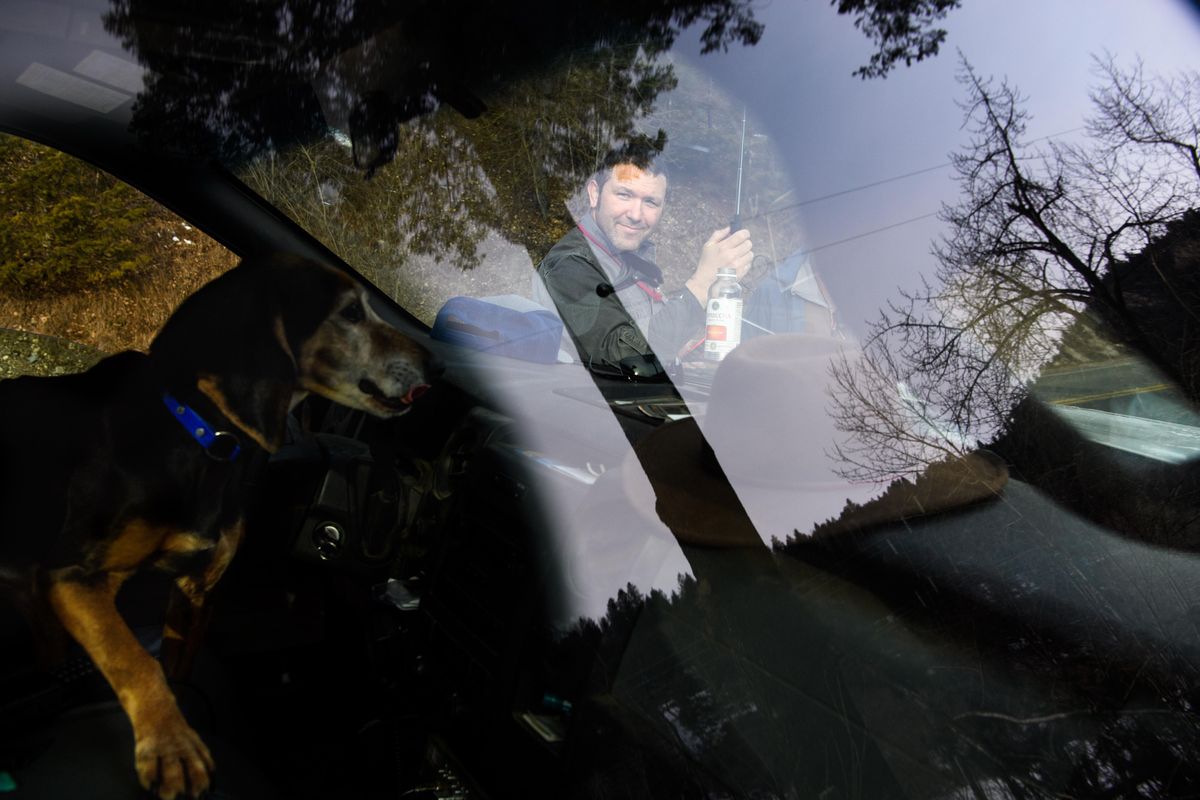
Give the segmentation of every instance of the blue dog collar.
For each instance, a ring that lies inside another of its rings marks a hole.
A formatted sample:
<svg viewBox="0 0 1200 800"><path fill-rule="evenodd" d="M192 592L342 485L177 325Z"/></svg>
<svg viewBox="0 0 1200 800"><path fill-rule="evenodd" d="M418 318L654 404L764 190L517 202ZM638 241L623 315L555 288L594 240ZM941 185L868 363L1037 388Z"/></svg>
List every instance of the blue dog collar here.
<svg viewBox="0 0 1200 800"><path fill-rule="evenodd" d="M233 462L240 453L240 442L236 434L225 431L216 431L195 411L177 400L168 392L164 392L162 396L164 404L174 417L196 441L204 447L206 454L218 461Z"/></svg>

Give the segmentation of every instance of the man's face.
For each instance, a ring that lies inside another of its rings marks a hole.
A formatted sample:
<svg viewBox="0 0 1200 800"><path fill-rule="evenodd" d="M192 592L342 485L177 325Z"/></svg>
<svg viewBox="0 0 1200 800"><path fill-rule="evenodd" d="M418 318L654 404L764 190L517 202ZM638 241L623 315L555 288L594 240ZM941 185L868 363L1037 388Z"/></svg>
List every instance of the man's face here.
<svg viewBox="0 0 1200 800"><path fill-rule="evenodd" d="M588 182L587 188L591 209L599 227L620 252L636 250L657 224L664 206L667 183L666 175L652 175L633 165L622 164L614 167L608 180L601 187L594 178Z"/></svg>

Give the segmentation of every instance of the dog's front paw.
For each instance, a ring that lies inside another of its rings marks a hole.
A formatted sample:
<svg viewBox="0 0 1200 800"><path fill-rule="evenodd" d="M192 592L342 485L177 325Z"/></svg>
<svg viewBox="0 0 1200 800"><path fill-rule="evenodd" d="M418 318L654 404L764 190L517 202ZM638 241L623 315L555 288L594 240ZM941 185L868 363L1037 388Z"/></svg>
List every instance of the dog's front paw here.
<svg viewBox="0 0 1200 800"><path fill-rule="evenodd" d="M164 800L175 800L179 798L197 798L208 789L214 762L208 749L196 732L180 716L171 722L161 724L146 734L137 738L135 749L135 763L141 786Z"/></svg>

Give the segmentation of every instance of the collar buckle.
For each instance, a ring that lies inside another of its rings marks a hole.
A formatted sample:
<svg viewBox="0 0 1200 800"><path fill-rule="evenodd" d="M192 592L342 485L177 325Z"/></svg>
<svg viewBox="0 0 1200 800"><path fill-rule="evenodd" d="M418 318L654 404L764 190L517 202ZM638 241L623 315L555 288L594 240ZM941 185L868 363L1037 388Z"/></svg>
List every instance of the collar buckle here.
<svg viewBox="0 0 1200 800"><path fill-rule="evenodd" d="M235 433L227 431L217 431L202 417L192 409L176 399L168 392L163 392L162 399L164 404L179 424L203 447L206 454L215 461L227 463L235 460L239 454L241 449L239 437Z"/></svg>
<svg viewBox="0 0 1200 800"><path fill-rule="evenodd" d="M217 431L214 435L212 441L206 448L206 452L209 457L219 462L233 462L240 453L240 439L236 434L226 431Z"/></svg>

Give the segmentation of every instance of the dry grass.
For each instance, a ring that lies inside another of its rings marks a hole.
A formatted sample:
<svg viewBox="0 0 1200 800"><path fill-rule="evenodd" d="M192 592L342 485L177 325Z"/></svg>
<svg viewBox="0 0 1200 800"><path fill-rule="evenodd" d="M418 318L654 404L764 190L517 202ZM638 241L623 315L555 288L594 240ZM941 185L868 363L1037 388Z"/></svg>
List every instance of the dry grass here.
<svg viewBox="0 0 1200 800"><path fill-rule="evenodd" d="M182 300L205 283L232 267L238 259L234 254L183 221L164 211L151 222L154 244L152 256L154 266L143 274L113 284L61 294L23 295L8 293L0 294L0 327L63 338L109 354L127 349L145 350L157 331Z"/></svg>

